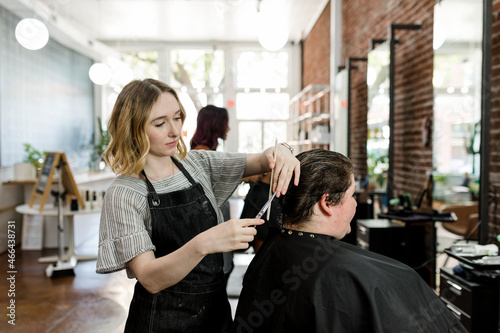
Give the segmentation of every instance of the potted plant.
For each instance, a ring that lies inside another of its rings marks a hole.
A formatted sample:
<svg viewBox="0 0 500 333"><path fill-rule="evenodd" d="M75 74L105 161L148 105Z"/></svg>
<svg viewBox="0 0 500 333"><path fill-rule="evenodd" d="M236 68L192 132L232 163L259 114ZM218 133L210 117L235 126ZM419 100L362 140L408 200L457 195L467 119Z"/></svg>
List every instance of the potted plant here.
<svg viewBox="0 0 500 333"><path fill-rule="evenodd" d="M110 141L110 135L108 130L102 128L101 124L101 120L98 116L98 123L99 135L95 142L93 146L93 150L91 164L91 168L98 171L102 171L105 165L104 163L103 154L107 148Z"/></svg>
<svg viewBox="0 0 500 333"><path fill-rule="evenodd" d="M38 170L41 168L43 161L44 153L38 150L28 143L24 143L24 147L25 155L23 162L14 164L14 180L31 180L36 178Z"/></svg>

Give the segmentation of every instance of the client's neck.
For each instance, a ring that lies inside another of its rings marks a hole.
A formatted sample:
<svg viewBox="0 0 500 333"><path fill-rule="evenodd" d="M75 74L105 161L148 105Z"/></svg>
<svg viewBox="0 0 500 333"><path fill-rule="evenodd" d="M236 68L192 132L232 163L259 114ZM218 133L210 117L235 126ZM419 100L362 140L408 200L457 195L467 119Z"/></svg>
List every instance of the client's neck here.
<svg viewBox="0 0 500 333"><path fill-rule="evenodd" d="M286 229L311 233L323 233L319 225L313 221L306 221L308 222L304 222L297 224L288 224L290 223L283 222L283 227Z"/></svg>

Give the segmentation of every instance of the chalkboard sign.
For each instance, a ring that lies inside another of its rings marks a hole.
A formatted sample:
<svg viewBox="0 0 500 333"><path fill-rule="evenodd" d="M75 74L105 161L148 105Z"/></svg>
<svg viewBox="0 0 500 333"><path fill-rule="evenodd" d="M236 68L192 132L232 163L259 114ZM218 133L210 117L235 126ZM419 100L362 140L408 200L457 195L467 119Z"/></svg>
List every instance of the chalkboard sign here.
<svg viewBox="0 0 500 333"><path fill-rule="evenodd" d="M43 208L51 189L56 168L59 168L59 177L61 177L61 181L66 195L72 195L76 196L81 208L84 209L84 203L80 195L75 182L68 163L65 154L61 152L47 152L45 155L44 162L32 193L30 204L32 208L37 198L41 199L39 211L43 211Z"/></svg>
<svg viewBox="0 0 500 333"><path fill-rule="evenodd" d="M43 195L45 193L47 186L47 184L51 184L47 181L53 177L55 162L56 154L54 153L47 153L44 159L44 163L39 175L37 184L36 188L36 192Z"/></svg>

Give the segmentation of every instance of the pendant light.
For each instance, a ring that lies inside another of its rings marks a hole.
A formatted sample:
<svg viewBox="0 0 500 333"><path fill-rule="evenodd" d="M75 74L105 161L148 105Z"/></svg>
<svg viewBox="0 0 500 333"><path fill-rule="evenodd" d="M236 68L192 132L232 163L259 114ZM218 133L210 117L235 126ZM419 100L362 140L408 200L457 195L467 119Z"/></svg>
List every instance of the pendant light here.
<svg viewBox="0 0 500 333"><path fill-rule="evenodd" d="M260 12L258 15L258 40L262 47L269 51L277 51L284 47L288 41L288 34L287 27L284 21L275 15L270 13Z"/></svg>
<svg viewBox="0 0 500 333"><path fill-rule="evenodd" d="M111 77L111 71L109 67L105 64L103 63L95 63L90 67L89 72L89 76L92 82L98 85L104 85L108 83L110 81Z"/></svg>
<svg viewBox="0 0 500 333"><path fill-rule="evenodd" d="M17 25L15 31L15 36L17 40L21 45L27 49L32 50L37 50L43 48L47 43L49 39L49 33L47 28L45 24L37 19L31 18L25 18L20 21Z"/></svg>

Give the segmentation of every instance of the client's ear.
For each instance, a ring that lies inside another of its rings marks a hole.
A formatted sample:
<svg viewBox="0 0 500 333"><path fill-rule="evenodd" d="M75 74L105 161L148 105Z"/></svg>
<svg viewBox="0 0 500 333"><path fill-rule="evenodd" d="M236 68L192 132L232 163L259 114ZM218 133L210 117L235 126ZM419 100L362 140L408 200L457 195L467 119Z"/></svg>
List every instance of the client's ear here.
<svg viewBox="0 0 500 333"><path fill-rule="evenodd" d="M329 196L328 194L323 194L319 202L318 203L320 210L325 214L329 216L332 216L333 214L332 208L333 206L328 202Z"/></svg>

